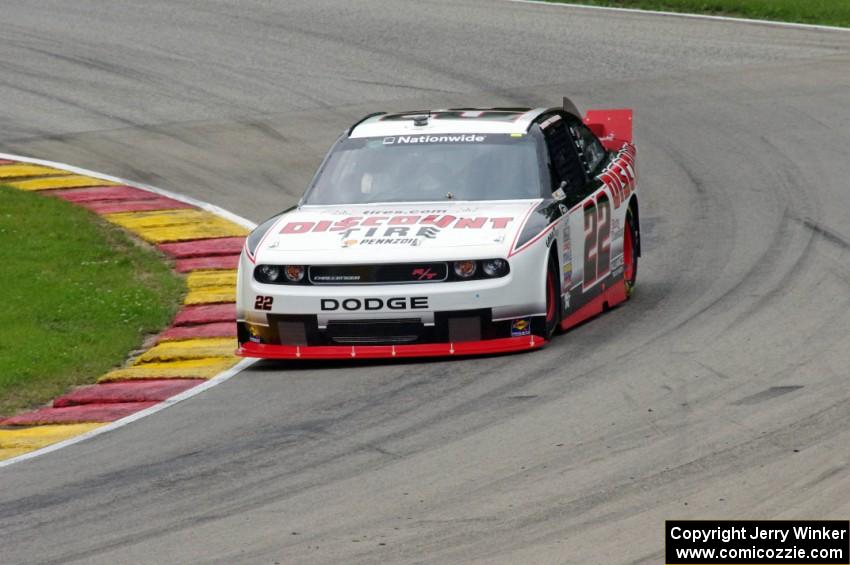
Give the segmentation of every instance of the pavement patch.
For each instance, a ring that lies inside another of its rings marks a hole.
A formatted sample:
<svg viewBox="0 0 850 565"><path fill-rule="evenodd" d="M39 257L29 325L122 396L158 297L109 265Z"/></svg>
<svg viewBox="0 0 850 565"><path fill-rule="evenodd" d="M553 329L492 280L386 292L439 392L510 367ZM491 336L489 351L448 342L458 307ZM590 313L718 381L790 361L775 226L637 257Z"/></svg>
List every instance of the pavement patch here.
<svg viewBox="0 0 850 565"><path fill-rule="evenodd" d="M244 243L244 237L228 237L226 238L214 238L161 244L157 247L167 254L177 259L202 257L207 256L240 254Z"/></svg>
<svg viewBox="0 0 850 565"><path fill-rule="evenodd" d="M92 404L123 403L152 402L160 402L204 382L202 379L165 379L161 380L152 380L117 382L92 385L79 388L54 400L53 408Z"/></svg>
<svg viewBox="0 0 850 565"><path fill-rule="evenodd" d="M222 304L191 306L184 307L175 317L173 324L179 326L231 321L235 320L235 304Z"/></svg>
<svg viewBox="0 0 850 565"><path fill-rule="evenodd" d="M98 378L99 383L144 379L209 379L237 364L240 360L234 356L206 358L166 362L151 362L114 370Z"/></svg>
<svg viewBox="0 0 850 565"><path fill-rule="evenodd" d="M80 202L80 205L98 214L106 214L130 212L155 211L174 209L191 209L191 205L166 197L159 197L154 199L134 200L126 200L116 201L112 200Z"/></svg>
<svg viewBox="0 0 850 565"><path fill-rule="evenodd" d="M110 181L82 175L65 175L61 176L31 179L5 183L11 186L23 190L34 191L84 187L113 186L118 184Z"/></svg>
<svg viewBox="0 0 850 565"><path fill-rule="evenodd" d="M167 341L177 341L198 338L206 338L223 337L236 338L236 324L232 321L228 322L223 322L186 326L172 326L157 336L156 343Z"/></svg>
<svg viewBox="0 0 850 565"><path fill-rule="evenodd" d="M223 287L209 287L191 291L187 294L184 300L184 305L195 305L210 304L227 303L233 301L234 291L234 287L228 286Z"/></svg>
<svg viewBox="0 0 850 565"><path fill-rule="evenodd" d="M68 424L102 422L101 423L114 421L157 404L157 401L142 402L111 403L99 404L89 404L61 407L54 407L44 408L18 415L0 421L0 425L9 426L23 425L27 426L53 424Z"/></svg>
<svg viewBox="0 0 850 565"><path fill-rule="evenodd" d="M134 365L140 365L153 362L161 363L165 362L193 360L212 358L225 358L233 354L237 346L236 340L231 338L205 338L203 339L191 339L174 342L166 341L158 344L144 352L135 360Z"/></svg>
<svg viewBox="0 0 850 565"><path fill-rule="evenodd" d="M0 179L6 179L52 175L62 175L67 174L63 171L45 166L27 164L8 165L0 168Z"/></svg>
<svg viewBox="0 0 850 565"><path fill-rule="evenodd" d="M70 202L79 203L90 201L114 201L155 199L160 197L160 195L144 190L124 185L114 185L116 186L88 188L68 189L50 191L49 195L58 197Z"/></svg>
<svg viewBox="0 0 850 565"><path fill-rule="evenodd" d="M160 243L234 236L246 236L249 230L234 223L205 211L193 209L168 210L149 212L134 212L107 214L103 216L106 220L121 226L151 243Z"/></svg>
<svg viewBox="0 0 850 565"><path fill-rule="evenodd" d="M194 270L231 269L237 269L240 254L233 255L218 255L178 259L175 263L175 270L180 273L186 273Z"/></svg>
<svg viewBox="0 0 850 565"><path fill-rule="evenodd" d="M196 290L205 288L222 287L229 286L235 289L236 283L236 270L198 270L189 274L187 278L187 285L190 290Z"/></svg>
<svg viewBox="0 0 850 565"><path fill-rule="evenodd" d="M60 425L49 425L25 428L0 429L0 460L11 458L76 436L90 431L104 425L99 423L86 423L84 424Z"/></svg>
<svg viewBox="0 0 850 565"><path fill-rule="evenodd" d="M187 278L188 293L184 299L184 305L231 302L236 292L236 270L201 270L190 272Z"/></svg>

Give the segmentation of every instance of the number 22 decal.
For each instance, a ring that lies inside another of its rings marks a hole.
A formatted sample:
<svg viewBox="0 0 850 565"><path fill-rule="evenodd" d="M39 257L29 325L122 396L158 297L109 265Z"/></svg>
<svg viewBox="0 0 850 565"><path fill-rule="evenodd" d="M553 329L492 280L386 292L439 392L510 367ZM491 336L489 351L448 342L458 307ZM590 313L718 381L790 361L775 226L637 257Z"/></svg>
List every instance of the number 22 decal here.
<svg viewBox="0 0 850 565"><path fill-rule="evenodd" d="M596 200L591 200L584 204L584 233L585 237L583 275L583 289L587 289L610 272L611 227L610 222L610 200L604 192L597 196Z"/></svg>
<svg viewBox="0 0 850 565"><path fill-rule="evenodd" d="M254 308L257 310L265 310L267 311L272 309L273 297L269 296L264 296L258 295L255 301Z"/></svg>

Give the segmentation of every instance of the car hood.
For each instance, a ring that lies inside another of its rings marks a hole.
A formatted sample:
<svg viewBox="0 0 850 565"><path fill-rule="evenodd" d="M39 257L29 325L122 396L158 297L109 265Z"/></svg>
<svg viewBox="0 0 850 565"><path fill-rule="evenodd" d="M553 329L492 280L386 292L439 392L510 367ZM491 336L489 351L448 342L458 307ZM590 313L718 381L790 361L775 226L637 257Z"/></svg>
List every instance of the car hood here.
<svg viewBox="0 0 850 565"><path fill-rule="evenodd" d="M445 202L355 205L337 206L305 206L283 214L267 233L256 252L256 262L308 264L344 264L368 261L377 263L407 261L471 259L507 257L530 212L541 202L537 199L489 202Z"/></svg>

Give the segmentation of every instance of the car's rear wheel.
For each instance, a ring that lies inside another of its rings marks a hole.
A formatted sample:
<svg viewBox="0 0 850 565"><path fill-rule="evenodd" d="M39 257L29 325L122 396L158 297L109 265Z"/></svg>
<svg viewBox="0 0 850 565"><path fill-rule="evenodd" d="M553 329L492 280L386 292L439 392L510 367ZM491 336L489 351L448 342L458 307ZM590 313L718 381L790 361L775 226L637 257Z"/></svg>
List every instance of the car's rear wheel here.
<svg viewBox="0 0 850 565"><path fill-rule="evenodd" d="M627 212L626 223L624 234L623 261L624 261L624 278L627 298L631 297L634 292L636 282L638 262L638 258L635 247L635 244L637 236L631 209Z"/></svg>
<svg viewBox="0 0 850 565"><path fill-rule="evenodd" d="M555 260L550 257L546 278L546 303L545 338L548 340L553 336L559 324L561 311L560 304L558 278L556 278L557 268Z"/></svg>

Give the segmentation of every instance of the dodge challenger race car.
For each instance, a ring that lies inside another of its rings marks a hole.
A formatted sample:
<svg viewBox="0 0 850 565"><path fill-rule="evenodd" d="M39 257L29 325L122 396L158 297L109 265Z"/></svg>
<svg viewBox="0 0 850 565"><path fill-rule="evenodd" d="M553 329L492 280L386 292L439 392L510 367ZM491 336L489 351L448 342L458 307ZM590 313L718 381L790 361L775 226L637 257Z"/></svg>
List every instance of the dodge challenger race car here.
<svg viewBox="0 0 850 565"><path fill-rule="evenodd" d="M336 141L297 206L267 220L249 235L240 259L237 287L238 354L249 357L299 359L452 356L528 350L544 346L557 330L565 330L627 299L634 288L640 247L639 214L631 110L596 110L582 117L567 98L561 108L471 108L370 115L355 124Z"/></svg>

